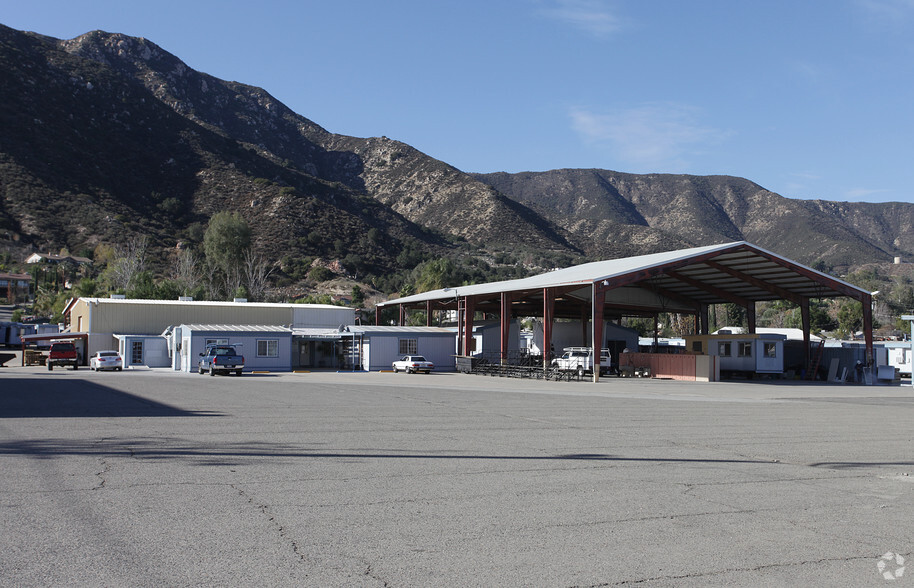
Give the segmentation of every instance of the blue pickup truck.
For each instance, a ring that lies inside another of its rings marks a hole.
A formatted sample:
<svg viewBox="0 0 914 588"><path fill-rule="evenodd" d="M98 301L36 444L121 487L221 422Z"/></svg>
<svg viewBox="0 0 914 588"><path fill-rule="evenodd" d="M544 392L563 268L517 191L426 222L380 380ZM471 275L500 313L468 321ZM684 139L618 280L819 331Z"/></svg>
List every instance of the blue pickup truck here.
<svg viewBox="0 0 914 588"><path fill-rule="evenodd" d="M218 372L233 373L238 376L242 375L242 370L244 366L244 357L236 352L232 346L219 345L217 346L209 346L204 353L201 353L198 368L199 374L209 373L212 377Z"/></svg>

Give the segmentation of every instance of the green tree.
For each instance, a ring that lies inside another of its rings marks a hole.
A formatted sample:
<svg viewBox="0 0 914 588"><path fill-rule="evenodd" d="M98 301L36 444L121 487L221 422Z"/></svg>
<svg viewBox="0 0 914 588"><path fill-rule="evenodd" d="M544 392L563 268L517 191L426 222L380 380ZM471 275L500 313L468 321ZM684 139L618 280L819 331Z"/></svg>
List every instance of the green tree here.
<svg viewBox="0 0 914 588"><path fill-rule="evenodd" d="M165 279L157 283L154 290L156 299L165 300L175 300L184 294L184 289L182 284L173 280Z"/></svg>
<svg viewBox="0 0 914 588"><path fill-rule="evenodd" d="M816 333L834 330L838 325L831 317L828 312L828 306L823 300L810 300L810 324L812 333Z"/></svg>
<svg viewBox="0 0 914 588"><path fill-rule="evenodd" d="M98 292L98 284L94 279L88 278L82 278L76 285L73 290L74 295L77 297L92 297Z"/></svg>
<svg viewBox="0 0 914 588"><path fill-rule="evenodd" d="M843 301L840 305L837 313L838 331L843 338L848 338L852 337L854 333L860 329L862 324L862 306L860 302L856 301Z"/></svg>
<svg viewBox="0 0 914 588"><path fill-rule="evenodd" d="M308 277L315 282L322 282L327 281L333 279L334 275L333 272L326 268L321 266L315 266L308 272Z"/></svg>
<svg viewBox="0 0 914 588"><path fill-rule="evenodd" d="M137 273L132 282L133 287L126 291L127 297L133 299L156 299L156 289L152 273L148 270Z"/></svg>
<svg viewBox="0 0 914 588"><path fill-rule="evenodd" d="M361 306L365 301L365 296L360 286L357 285L352 288L351 296L352 304L356 306Z"/></svg>
<svg viewBox="0 0 914 588"><path fill-rule="evenodd" d="M219 269L223 274L228 275L243 264L245 251L251 247L251 229L247 222L237 213L224 211L215 214L211 217L204 236L204 250L207 262L214 267Z"/></svg>
<svg viewBox="0 0 914 588"><path fill-rule="evenodd" d="M455 265L451 259L447 258L438 258L420 264L413 273L414 277L413 281L416 292L425 292L442 288L449 285L456 285L453 280L455 272Z"/></svg>

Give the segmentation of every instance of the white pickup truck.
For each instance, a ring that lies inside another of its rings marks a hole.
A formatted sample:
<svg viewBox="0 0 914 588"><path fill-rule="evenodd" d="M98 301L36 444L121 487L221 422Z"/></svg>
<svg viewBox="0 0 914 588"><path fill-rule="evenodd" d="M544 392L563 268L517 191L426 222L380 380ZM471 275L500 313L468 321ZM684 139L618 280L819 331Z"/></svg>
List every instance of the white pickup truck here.
<svg viewBox="0 0 914 588"><path fill-rule="evenodd" d="M562 356L552 360L552 366L561 370L570 371L576 371L579 376L593 373L593 349L589 347L566 347ZM611 362L611 356L608 349L605 348L601 350L600 361L600 375L605 375L609 373Z"/></svg>

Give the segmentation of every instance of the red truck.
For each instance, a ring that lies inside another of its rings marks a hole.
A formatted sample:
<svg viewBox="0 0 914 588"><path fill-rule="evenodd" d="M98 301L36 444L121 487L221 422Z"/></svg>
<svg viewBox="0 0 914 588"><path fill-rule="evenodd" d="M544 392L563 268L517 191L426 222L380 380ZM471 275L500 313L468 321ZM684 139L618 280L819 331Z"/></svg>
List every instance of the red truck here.
<svg viewBox="0 0 914 588"><path fill-rule="evenodd" d="M51 371L55 365L60 366L70 365L74 370L78 370L79 358L79 354L73 342L56 342L51 345L49 355L46 362L49 371Z"/></svg>

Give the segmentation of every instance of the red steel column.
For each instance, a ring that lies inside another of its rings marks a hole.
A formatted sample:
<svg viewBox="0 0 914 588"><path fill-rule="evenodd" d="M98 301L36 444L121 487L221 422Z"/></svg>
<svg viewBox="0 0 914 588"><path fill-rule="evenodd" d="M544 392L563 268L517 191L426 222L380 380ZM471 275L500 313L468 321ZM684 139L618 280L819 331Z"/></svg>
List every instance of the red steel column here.
<svg viewBox="0 0 914 588"><path fill-rule="evenodd" d="M510 293L501 292L500 317L500 325L501 329L500 338L500 358L502 364L506 363L508 356L508 351L510 334L511 306L512 298Z"/></svg>
<svg viewBox="0 0 914 588"><path fill-rule="evenodd" d="M463 346L463 355L468 356L472 354L473 334L473 330L474 306L475 306L473 297L467 296L464 300L464 323Z"/></svg>
<svg viewBox="0 0 914 588"><path fill-rule="evenodd" d="M544 368L551 364L552 342L552 335L555 305L555 288L543 288L544 299L543 320L543 358Z"/></svg>

